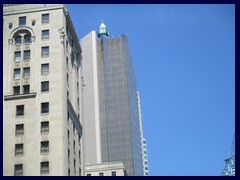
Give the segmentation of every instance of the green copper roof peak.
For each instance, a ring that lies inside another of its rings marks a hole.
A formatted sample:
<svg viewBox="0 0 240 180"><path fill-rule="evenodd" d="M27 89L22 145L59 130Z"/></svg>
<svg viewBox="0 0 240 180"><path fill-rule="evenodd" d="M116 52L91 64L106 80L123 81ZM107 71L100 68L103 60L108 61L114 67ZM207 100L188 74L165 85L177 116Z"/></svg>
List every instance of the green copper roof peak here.
<svg viewBox="0 0 240 180"><path fill-rule="evenodd" d="M108 36L109 36L109 32L106 26L103 22L103 19L102 22L98 30L98 37L105 36L103 35Z"/></svg>

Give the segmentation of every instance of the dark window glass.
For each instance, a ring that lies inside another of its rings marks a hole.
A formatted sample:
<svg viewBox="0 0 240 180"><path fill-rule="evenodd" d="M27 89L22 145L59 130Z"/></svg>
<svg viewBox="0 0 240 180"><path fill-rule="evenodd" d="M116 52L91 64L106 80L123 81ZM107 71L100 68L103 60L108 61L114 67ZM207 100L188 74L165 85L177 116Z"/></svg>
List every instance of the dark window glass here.
<svg viewBox="0 0 240 180"><path fill-rule="evenodd" d="M24 94L29 94L30 92L30 85L25 85L23 86Z"/></svg>
<svg viewBox="0 0 240 180"><path fill-rule="evenodd" d="M104 174L105 173L101 172L100 171L99 176L104 176Z"/></svg>
<svg viewBox="0 0 240 180"><path fill-rule="evenodd" d="M14 95L19 95L20 93L20 86L15 86L14 88L13 86Z"/></svg>
<svg viewBox="0 0 240 180"><path fill-rule="evenodd" d="M26 35L24 38L25 43L29 44L30 42L31 44L31 36L30 35Z"/></svg>
<svg viewBox="0 0 240 180"><path fill-rule="evenodd" d="M76 160L74 158L74 169L76 172Z"/></svg>
<svg viewBox="0 0 240 180"><path fill-rule="evenodd" d="M70 163L70 149L68 149L68 160Z"/></svg>
<svg viewBox="0 0 240 180"><path fill-rule="evenodd" d="M23 176L23 164L16 164L14 167L14 176Z"/></svg>
<svg viewBox="0 0 240 180"><path fill-rule="evenodd" d="M16 116L23 116L24 114L24 105L20 105L16 106Z"/></svg>
<svg viewBox="0 0 240 180"><path fill-rule="evenodd" d="M23 144L15 144L15 156L23 155Z"/></svg>
<svg viewBox="0 0 240 180"><path fill-rule="evenodd" d="M87 174L87 176L91 176L91 174Z"/></svg>
<svg viewBox="0 0 240 180"><path fill-rule="evenodd" d="M20 79L20 69L14 69L14 79Z"/></svg>
<svg viewBox="0 0 240 180"><path fill-rule="evenodd" d="M49 14L42 14L42 23L49 23Z"/></svg>
<svg viewBox="0 0 240 180"><path fill-rule="evenodd" d="M49 74L49 64L48 63L46 64L42 64L41 67L41 73L42 75L46 75Z"/></svg>
<svg viewBox="0 0 240 180"><path fill-rule="evenodd" d="M21 61L21 53L22 52L18 51L13 54L15 55L14 58L15 62Z"/></svg>
<svg viewBox="0 0 240 180"><path fill-rule="evenodd" d="M22 25L26 25L26 16L22 17L19 17L19 26Z"/></svg>
<svg viewBox="0 0 240 180"><path fill-rule="evenodd" d="M112 176L116 176L116 171L113 171L111 172Z"/></svg>
<svg viewBox="0 0 240 180"><path fill-rule="evenodd" d="M49 30L42 30L42 39L49 39Z"/></svg>
<svg viewBox="0 0 240 180"><path fill-rule="evenodd" d="M30 68L29 67L27 68L23 68L24 72L23 70L23 77L25 78L29 78L30 76Z"/></svg>
<svg viewBox="0 0 240 180"><path fill-rule="evenodd" d="M75 141L73 139L73 149L75 153Z"/></svg>
<svg viewBox="0 0 240 180"><path fill-rule="evenodd" d="M49 91L49 81L44 81L46 82L41 82L41 92L45 92Z"/></svg>
<svg viewBox="0 0 240 180"><path fill-rule="evenodd" d="M49 131L49 122L41 122L41 133L48 133Z"/></svg>
<svg viewBox="0 0 240 180"><path fill-rule="evenodd" d="M68 56L66 59L66 65L68 69Z"/></svg>
<svg viewBox="0 0 240 180"><path fill-rule="evenodd" d="M41 174L49 174L49 162L47 161L45 162L41 162L41 166L40 170Z"/></svg>
<svg viewBox="0 0 240 180"><path fill-rule="evenodd" d="M49 47L47 45L46 47L42 47L42 52L41 53L42 57L48 57L49 55Z"/></svg>
<svg viewBox="0 0 240 180"><path fill-rule="evenodd" d="M41 153L48 153L49 151L49 141L45 141L41 142Z"/></svg>
<svg viewBox="0 0 240 180"><path fill-rule="evenodd" d="M26 50L25 52L24 50L24 60L30 60L30 50Z"/></svg>
<svg viewBox="0 0 240 180"><path fill-rule="evenodd" d="M67 73L67 83L69 86L69 75Z"/></svg>
<svg viewBox="0 0 240 180"><path fill-rule="evenodd" d="M49 103L47 102L45 103L41 103L41 113L49 113Z"/></svg>
<svg viewBox="0 0 240 180"><path fill-rule="evenodd" d="M15 39L15 44L17 45L21 44L21 36L17 36Z"/></svg>
<svg viewBox="0 0 240 180"><path fill-rule="evenodd" d="M16 125L15 135L18 136L24 135L24 124L20 124Z"/></svg>

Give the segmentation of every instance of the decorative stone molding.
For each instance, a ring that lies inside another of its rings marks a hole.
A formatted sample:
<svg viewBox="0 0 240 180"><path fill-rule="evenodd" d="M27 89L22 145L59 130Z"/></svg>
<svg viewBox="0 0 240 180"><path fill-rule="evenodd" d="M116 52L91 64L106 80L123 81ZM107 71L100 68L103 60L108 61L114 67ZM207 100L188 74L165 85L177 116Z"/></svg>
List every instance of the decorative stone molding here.
<svg viewBox="0 0 240 180"><path fill-rule="evenodd" d="M22 99L35 98L37 93L35 92L33 93L26 94L12 95L5 95L4 98L5 101L15 100Z"/></svg>
<svg viewBox="0 0 240 180"><path fill-rule="evenodd" d="M13 44L13 39L8 39L8 44L11 45Z"/></svg>
<svg viewBox="0 0 240 180"><path fill-rule="evenodd" d="M64 43L65 31L63 26L62 28L58 29L58 31L60 34L60 41L62 45Z"/></svg>
<svg viewBox="0 0 240 180"><path fill-rule="evenodd" d="M31 36L31 42L35 42L36 38L36 36Z"/></svg>

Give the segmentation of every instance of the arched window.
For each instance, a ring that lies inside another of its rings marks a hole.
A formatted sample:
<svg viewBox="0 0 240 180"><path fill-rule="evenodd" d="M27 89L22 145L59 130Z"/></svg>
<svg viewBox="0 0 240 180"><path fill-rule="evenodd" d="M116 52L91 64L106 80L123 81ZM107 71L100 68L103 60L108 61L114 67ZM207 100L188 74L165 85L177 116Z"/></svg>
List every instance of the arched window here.
<svg viewBox="0 0 240 180"><path fill-rule="evenodd" d="M27 35L23 38L25 39L25 43L30 43L31 41L31 36L29 35Z"/></svg>
<svg viewBox="0 0 240 180"><path fill-rule="evenodd" d="M21 44L21 36L17 36L15 39L15 44L18 45L16 44Z"/></svg>

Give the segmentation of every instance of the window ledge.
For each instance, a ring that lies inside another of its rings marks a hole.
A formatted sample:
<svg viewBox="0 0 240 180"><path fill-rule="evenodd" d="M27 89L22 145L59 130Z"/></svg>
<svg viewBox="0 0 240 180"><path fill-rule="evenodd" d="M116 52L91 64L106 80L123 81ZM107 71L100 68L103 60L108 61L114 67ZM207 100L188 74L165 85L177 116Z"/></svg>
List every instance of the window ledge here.
<svg viewBox="0 0 240 180"><path fill-rule="evenodd" d="M21 99L35 98L37 93L35 92L33 93L26 94L12 95L6 95L4 96L4 100L7 101Z"/></svg>
<svg viewBox="0 0 240 180"><path fill-rule="evenodd" d="M41 113L42 117L43 116L49 115L49 113Z"/></svg>
<svg viewBox="0 0 240 180"><path fill-rule="evenodd" d="M50 133L48 132L41 132L41 135L48 135Z"/></svg>
<svg viewBox="0 0 240 180"><path fill-rule="evenodd" d="M48 152L41 152L41 155L48 155L50 153Z"/></svg>

